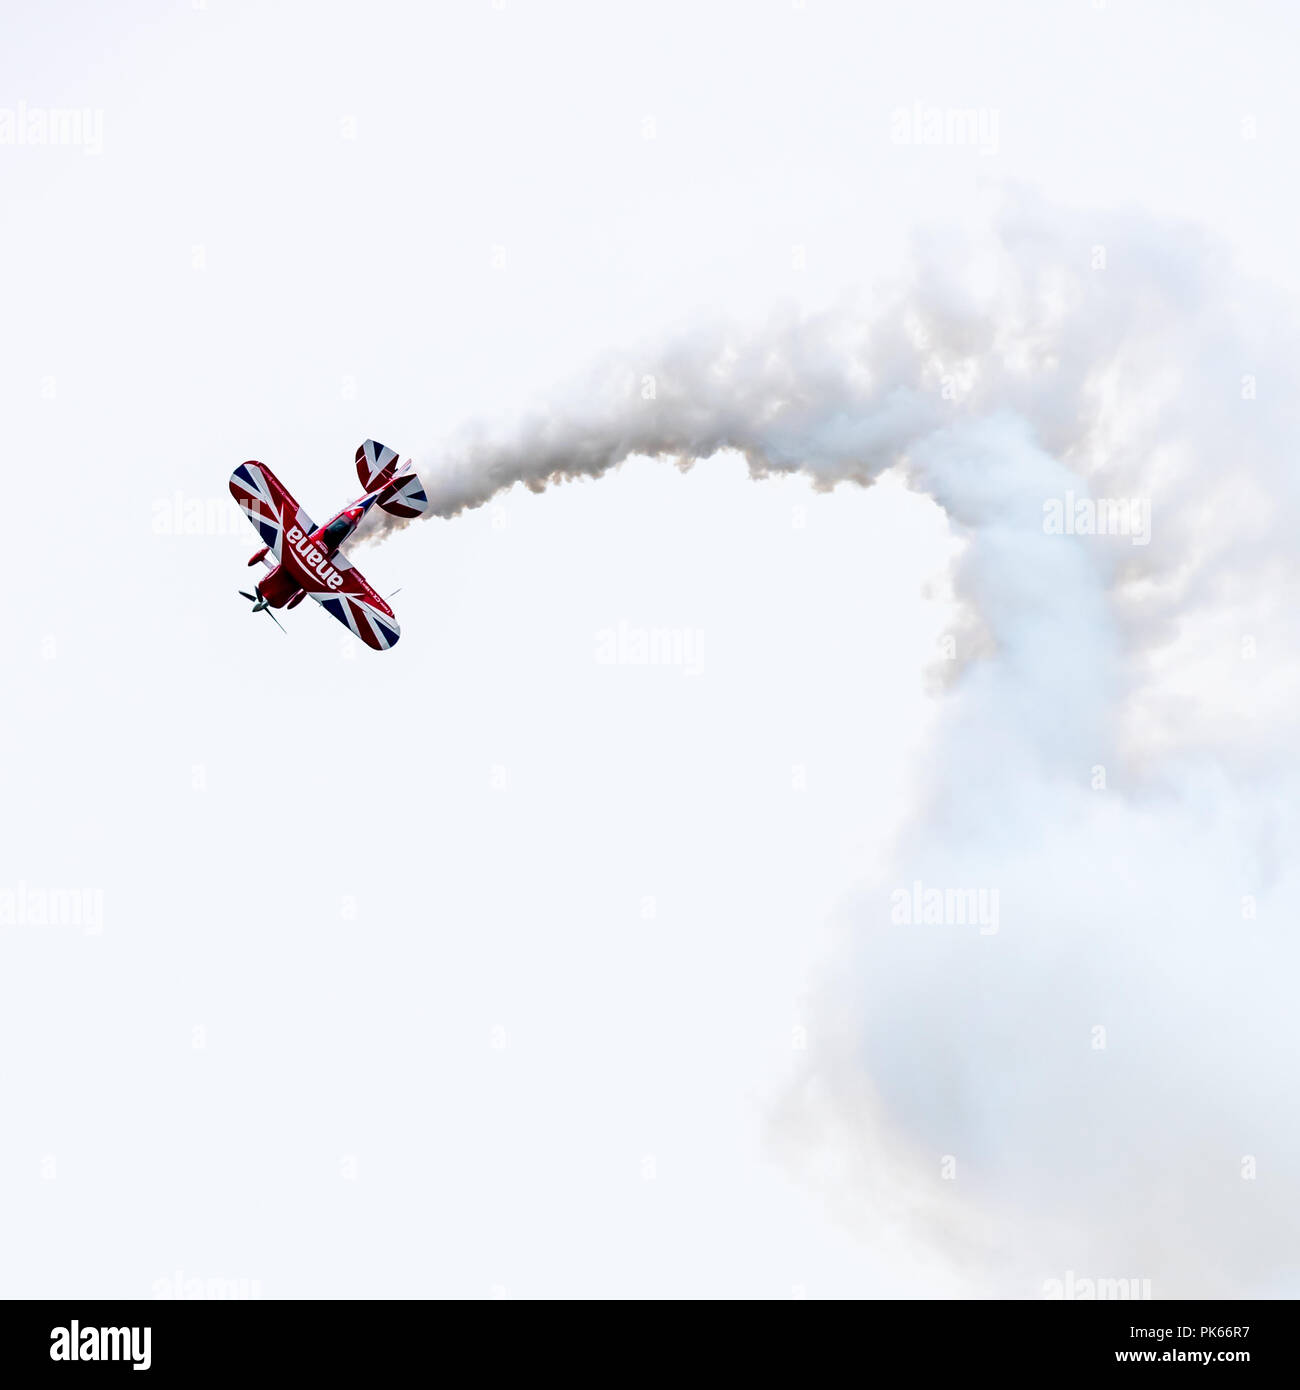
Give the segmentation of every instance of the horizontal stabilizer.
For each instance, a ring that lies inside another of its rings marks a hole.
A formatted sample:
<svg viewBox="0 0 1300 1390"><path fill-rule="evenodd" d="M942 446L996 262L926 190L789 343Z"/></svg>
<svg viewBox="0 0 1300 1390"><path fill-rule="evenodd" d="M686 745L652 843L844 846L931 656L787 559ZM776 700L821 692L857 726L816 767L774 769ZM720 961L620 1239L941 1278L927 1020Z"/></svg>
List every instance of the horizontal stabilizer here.
<svg viewBox="0 0 1300 1390"><path fill-rule="evenodd" d="M399 459L397 452L373 440L367 440L356 450L356 464L360 482L367 493L373 493L385 487L394 477L397 471Z"/></svg>
<svg viewBox="0 0 1300 1390"><path fill-rule="evenodd" d="M429 499L419 478L408 461L379 498L378 505L388 514L404 519L412 519L422 515L429 505Z"/></svg>

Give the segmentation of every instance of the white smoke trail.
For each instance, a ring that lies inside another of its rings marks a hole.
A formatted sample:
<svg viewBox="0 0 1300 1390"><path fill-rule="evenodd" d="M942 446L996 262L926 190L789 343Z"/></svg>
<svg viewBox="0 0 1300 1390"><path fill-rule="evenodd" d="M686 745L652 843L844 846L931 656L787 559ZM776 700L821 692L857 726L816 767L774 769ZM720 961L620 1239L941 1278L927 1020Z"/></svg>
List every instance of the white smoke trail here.
<svg viewBox="0 0 1300 1390"><path fill-rule="evenodd" d="M692 461L739 449L755 473L801 471L818 487L871 482L890 466L939 502L966 543L954 584L971 620L960 634L941 733L884 880L863 886L843 909L855 956L826 995L806 1077L783 1101L773 1131L785 1158L878 1241L891 1229L935 1251L936 1287L1037 1296L1054 1278L1149 1279L1157 1296L1279 1290L1294 1275L1300 1208L1295 969L1296 640L1294 341L1287 310L1239 280L1197 233L1127 218L1072 220L1018 201L989 238L959 251L924 243L906 286L875 301L808 318L790 314L757 333L697 333L671 350L599 374L573 394L574 405L521 420L509 434L467 434L424 476L440 517L482 504L503 488L599 476L633 454ZM928 889L978 889L998 905L996 924L898 920ZM1047 519L1070 500L1072 521L1126 518L1120 535L1054 534Z"/></svg>

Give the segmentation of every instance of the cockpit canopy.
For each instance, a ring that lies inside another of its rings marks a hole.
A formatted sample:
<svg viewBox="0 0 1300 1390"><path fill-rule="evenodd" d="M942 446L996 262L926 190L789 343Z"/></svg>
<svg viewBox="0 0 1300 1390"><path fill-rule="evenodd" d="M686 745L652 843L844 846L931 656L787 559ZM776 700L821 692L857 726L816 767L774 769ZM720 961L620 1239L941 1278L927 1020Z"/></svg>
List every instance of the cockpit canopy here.
<svg viewBox="0 0 1300 1390"><path fill-rule="evenodd" d="M331 551L337 548L347 536L352 526L352 520L345 515L334 520L324 530L322 539L326 547Z"/></svg>

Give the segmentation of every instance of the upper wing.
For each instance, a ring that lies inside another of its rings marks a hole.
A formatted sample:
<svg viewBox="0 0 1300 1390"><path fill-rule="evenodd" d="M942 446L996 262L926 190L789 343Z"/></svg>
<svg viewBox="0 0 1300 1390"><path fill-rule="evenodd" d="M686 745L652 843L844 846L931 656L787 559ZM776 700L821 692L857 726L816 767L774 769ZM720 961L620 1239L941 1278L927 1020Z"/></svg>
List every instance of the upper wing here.
<svg viewBox="0 0 1300 1390"><path fill-rule="evenodd" d="M229 486L232 495L279 562L285 527L297 524L306 535L315 529L315 524L266 465L256 461L248 461L236 468L230 478Z"/></svg>
<svg viewBox="0 0 1300 1390"><path fill-rule="evenodd" d="M373 649L386 650L395 645L400 635L400 628L389 605L370 585L346 557L336 553L329 562L343 579L341 587L331 588L324 584L307 587L306 592L324 609Z"/></svg>

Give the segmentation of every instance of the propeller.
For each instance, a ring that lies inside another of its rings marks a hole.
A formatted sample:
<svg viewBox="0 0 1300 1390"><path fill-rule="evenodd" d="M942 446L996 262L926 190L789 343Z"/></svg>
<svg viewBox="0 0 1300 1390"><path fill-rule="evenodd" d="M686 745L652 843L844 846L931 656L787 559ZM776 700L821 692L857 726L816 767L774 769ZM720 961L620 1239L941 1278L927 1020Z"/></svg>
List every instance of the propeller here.
<svg viewBox="0 0 1300 1390"><path fill-rule="evenodd" d="M288 634L272 610L268 605L264 605L263 610L270 616L282 633ZM249 593L247 591L239 590L240 595L248 599L256 605L261 600L261 595ZM258 611L255 607L254 612Z"/></svg>

